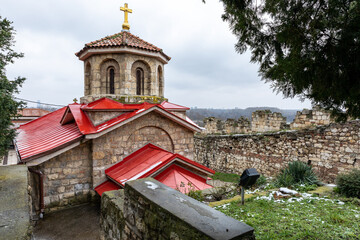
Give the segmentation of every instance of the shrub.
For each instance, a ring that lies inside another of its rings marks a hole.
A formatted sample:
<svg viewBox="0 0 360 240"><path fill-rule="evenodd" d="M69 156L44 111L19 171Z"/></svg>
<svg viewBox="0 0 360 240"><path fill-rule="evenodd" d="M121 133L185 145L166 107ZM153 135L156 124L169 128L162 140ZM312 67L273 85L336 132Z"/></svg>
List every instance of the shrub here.
<svg viewBox="0 0 360 240"><path fill-rule="evenodd" d="M337 191L341 194L346 196L347 197L355 197L360 198L360 170L354 169L350 172L350 173L338 175L336 180L337 186Z"/></svg>
<svg viewBox="0 0 360 240"><path fill-rule="evenodd" d="M204 197L202 193L202 191L198 190L188 190L190 191L186 194L190 197L196 200L201 202L204 201Z"/></svg>
<svg viewBox="0 0 360 240"><path fill-rule="evenodd" d="M281 170L280 174L276 177L275 184L278 187L290 187L292 186L301 184L308 185L318 184L319 182L315 173L313 172L312 167L300 161L295 161L289 163L287 168Z"/></svg>

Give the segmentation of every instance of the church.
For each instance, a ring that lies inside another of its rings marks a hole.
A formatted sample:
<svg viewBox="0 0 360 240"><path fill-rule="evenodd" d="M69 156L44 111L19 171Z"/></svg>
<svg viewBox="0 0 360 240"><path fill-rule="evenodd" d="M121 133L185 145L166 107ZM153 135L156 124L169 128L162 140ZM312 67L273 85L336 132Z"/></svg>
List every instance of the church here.
<svg viewBox="0 0 360 240"><path fill-rule="evenodd" d="M122 32L86 44L76 55L84 64L84 94L79 103L73 103L19 127L15 145L20 165L25 163L29 170L29 185L33 213L41 213L89 201L97 195L109 190L122 188L126 182L143 177L152 177L183 192L212 187L206 184L207 177L212 175L214 171L191 160L194 155L194 134L202 130L185 115L189 108L168 102L164 95L164 67L171 59L161 49L130 33L130 27L127 14L133 11L126 5L120 9L126 13Z"/></svg>

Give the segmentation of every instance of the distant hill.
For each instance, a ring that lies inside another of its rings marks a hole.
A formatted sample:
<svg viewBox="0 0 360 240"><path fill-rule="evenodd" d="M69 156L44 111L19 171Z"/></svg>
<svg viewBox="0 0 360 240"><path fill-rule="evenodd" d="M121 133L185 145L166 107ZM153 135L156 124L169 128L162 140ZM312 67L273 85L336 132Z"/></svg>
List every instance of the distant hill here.
<svg viewBox="0 0 360 240"><path fill-rule="evenodd" d="M187 115L194 121L201 126L203 126L203 119L209 117L215 117L219 119L225 120L230 118L231 119L237 119L241 117L245 117L251 120L251 116L252 112L259 110L269 110L273 112L279 112L286 118L288 123L293 121L295 117L297 111L301 110L283 110L278 108L270 107L249 107L251 108L241 109L237 108L233 109L223 109L201 108L191 108L188 112L187 110Z"/></svg>

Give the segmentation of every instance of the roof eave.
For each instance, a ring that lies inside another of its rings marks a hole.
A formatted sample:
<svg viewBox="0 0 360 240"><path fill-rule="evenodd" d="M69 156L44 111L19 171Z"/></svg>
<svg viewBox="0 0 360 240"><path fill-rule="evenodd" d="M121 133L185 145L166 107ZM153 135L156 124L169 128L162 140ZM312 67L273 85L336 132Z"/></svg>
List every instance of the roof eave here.
<svg viewBox="0 0 360 240"><path fill-rule="evenodd" d="M99 54L116 53L129 53L144 56L152 57L156 58L161 62L166 65L171 58L162 52L157 52L145 50L127 46L120 46L118 47L114 47L94 48L85 48L76 54L80 60L84 61L88 58L93 55Z"/></svg>
<svg viewBox="0 0 360 240"><path fill-rule="evenodd" d="M36 166L53 158L75 147L79 146L79 145L87 140L82 141L82 135L81 137L62 145L50 150L40 154L29 157L25 159L20 160L28 166Z"/></svg>

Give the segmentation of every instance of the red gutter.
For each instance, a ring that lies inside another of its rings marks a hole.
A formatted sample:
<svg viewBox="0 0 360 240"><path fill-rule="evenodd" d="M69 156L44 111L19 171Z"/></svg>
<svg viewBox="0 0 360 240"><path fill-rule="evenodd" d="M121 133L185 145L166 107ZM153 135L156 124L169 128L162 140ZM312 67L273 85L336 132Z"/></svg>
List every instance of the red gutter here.
<svg viewBox="0 0 360 240"><path fill-rule="evenodd" d="M40 170L36 170L31 168L28 168L29 171L38 175L40 179L40 187L39 185L40 191L40 218L43 218L44 210L45 206L44 205L44 176L45 176Z"/></svg>

